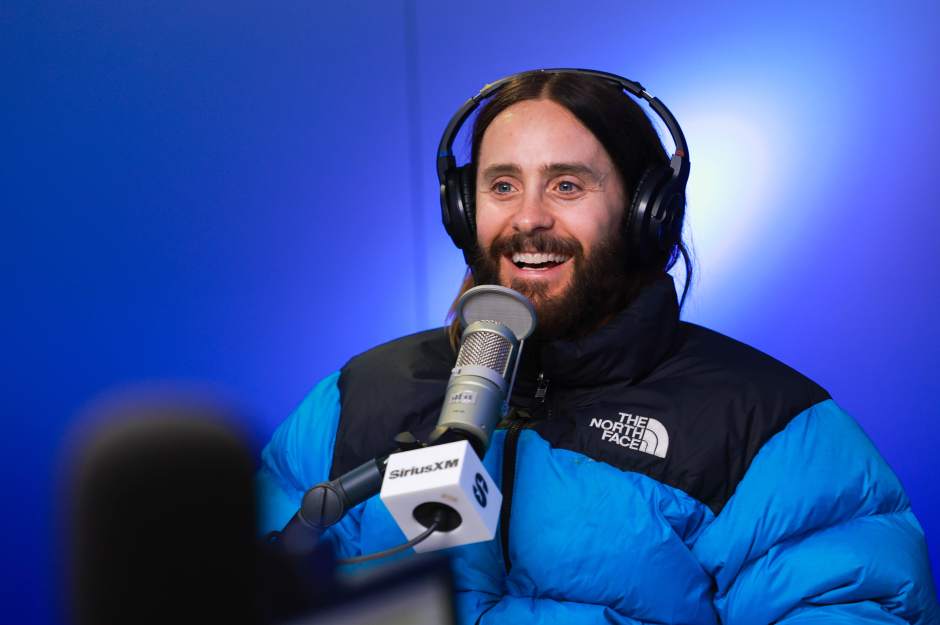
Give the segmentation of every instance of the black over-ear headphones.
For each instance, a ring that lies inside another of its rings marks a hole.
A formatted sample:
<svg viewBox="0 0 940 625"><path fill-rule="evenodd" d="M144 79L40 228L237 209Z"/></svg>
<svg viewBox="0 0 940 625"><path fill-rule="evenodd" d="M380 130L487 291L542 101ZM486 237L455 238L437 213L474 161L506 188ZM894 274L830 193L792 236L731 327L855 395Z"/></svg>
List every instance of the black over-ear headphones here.
<svg viewBox="0 0 940 625"><path fill-rule="evenodd" d="M445 129L438 148L437 163L443 223L447 232L467 259L477 245L474 197L475 193L474 172L469 164L458 167L452 149L459 130L474 110L511 80L528 74L541 73L548 74L565 73L589 76L610 82L636 97L645 100L668 128L676 149L668 165L651 167L644 172L636 187L625 219L626 229L624 236L632 258L643 264L659 255L670 252L680 238L685 204L685 189L690 169L688 150L683 133L677 121L662 102L648 93L641 84L611 73L581 69L539 69L512 75L485 86L479 93L468 100L453 116Z"/></svg>

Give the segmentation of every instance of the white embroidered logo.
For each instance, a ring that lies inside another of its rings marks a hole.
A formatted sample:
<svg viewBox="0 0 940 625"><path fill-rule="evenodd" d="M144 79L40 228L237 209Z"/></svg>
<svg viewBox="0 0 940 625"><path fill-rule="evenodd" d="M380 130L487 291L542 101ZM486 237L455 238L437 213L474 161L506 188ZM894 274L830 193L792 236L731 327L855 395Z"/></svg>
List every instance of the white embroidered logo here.
<svg viewBox="0 0 940 625"><path fill-rule="evenodd" d="M601 439L605 441L662 458L666 458L669 442L669 435L662 423L652 418L619 411L619 419L612 419L592 418L589 426L602 430Z"/></svg>

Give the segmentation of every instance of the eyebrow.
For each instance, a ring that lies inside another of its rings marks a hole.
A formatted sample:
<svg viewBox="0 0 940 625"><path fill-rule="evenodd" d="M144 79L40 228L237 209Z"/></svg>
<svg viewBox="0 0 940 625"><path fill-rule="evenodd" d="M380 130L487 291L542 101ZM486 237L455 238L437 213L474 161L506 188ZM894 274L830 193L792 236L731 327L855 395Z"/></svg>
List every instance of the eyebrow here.
<svg viewBox="0 0 940 625"><path fill-rule="evenodd" d="M596 173L594 169L583 163L553 163L542 167L542 172L551 177L568 174L573 175L577 175L591 178L596 181L602 177Z"/></svg>
<svg viewBox="0 0 940 625"><path fill-rule="evenodd" d="M490 179L504 175L521 175L521 169L518 165L502 163L504 164L494 164L489 166L484 169L483 174L484 179Z"/></svg>
<svg viewBox="0 0 940 625"><path fill-rule="evenodd" d="M567 174L584 176L592 179L598 182L602 177L596 171L584 163L551 163L544 165L540 168L542 173L550 177ZM483 174L484 179L491 179L503 175L513 175L517 176L521 175L522 171L518 165L510 163L499 163L488 166L484 169Z"/></svg>

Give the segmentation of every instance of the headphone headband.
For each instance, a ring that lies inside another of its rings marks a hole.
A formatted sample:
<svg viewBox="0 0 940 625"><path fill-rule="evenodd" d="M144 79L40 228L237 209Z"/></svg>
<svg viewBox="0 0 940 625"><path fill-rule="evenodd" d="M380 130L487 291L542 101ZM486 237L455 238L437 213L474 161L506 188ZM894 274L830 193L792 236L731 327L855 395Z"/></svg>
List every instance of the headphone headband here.
<svg viewBox="0 0 940 625"><path fill-rule="evenodd" d="M675 118L666 106L658 98L651 95L640 83L615 74L596 70L573 68L550 68L525 71L502 78L492 83L487 84L475 95L468 99L452 117L442 134L437 153L437 171L440 184L444 185L446 172L456 166L456 160L453 154L453 145L459 131L467 119L480 105L482 101L490 97L511 80L531 74L578 74L602 79L612 83L636 97L645 100L666 126L675 146L675 151L670 161L670 166L676 177L685 182L688 178L690 167L688 147L682 130Z"/></svg>

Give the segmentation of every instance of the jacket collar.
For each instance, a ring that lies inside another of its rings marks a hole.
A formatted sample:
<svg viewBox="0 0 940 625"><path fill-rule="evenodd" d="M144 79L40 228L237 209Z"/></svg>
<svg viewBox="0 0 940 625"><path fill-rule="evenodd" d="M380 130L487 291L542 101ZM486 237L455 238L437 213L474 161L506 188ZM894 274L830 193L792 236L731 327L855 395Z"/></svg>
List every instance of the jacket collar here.
<svg viewBox="0 0 940 625"><path fill-rule="evenodd" d="M580 339L567 341L559 340L525 346L514 396L532 397L538 374L543 373L550 383L553 390L592 387L621 383L631 384L645 376L664 360L672 348L678 325L678 303L672 278L667 275L644 286L630 304L608 322L590 334Z"/></svg>

